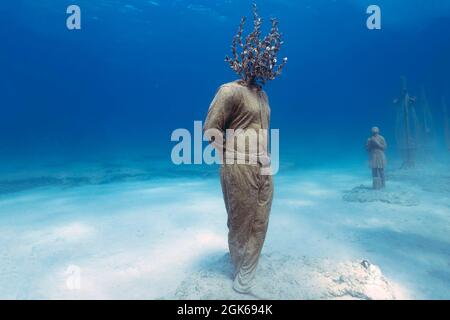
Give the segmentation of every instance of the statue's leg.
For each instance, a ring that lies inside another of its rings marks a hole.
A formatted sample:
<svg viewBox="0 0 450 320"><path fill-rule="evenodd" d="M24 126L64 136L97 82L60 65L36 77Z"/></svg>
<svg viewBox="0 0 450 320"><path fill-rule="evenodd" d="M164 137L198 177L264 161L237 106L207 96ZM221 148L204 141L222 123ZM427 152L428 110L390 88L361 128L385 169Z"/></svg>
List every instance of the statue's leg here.
<svg viewBox="0 0 450 320"><path fill-rule="evenodd" d="M386 187L385 169L384 168L380 168L379 171L380 171L381 187L384 188Z"/></svg>
<svg viewBox="0 0 450 320"><path fill-rule="evenodd" d="M376 168L374 168L373 170L372 168L373 182L373 189L378 190L382 188L382 183L380 175L380 169Z"/></svg>
<svg viewBox="0 0 450 320"><path fill-rule="evenodd" d="M373 189L376 189L376 185L377 173L375 168L372 168L372 173L373 185Z"/></svg>
<svg viewBox="0 0 450 320"><path fill-rule="evenodd" d="M228 240L231 258L235 269L235 274L234 289L239 292L246 293L250 291L256 268L264 241L267 229L270 210L273 194L273 189L272 176L259 176L259 168L254 166L240 165L226 165L222 167L221 177L224 196L228 214L228 221L229 233Z"/></svg>
<svg viewBox="0 0 450 320"><path fill-rule="evenodd" d="M235 268L236 274L242 264L246 245L250 236L250 232L252 228L252 223L256 214L258 191L258 185L254 176L256 173L252 172L251 167L244 165L233 164L222 166L221 173L221 177L222 187L226 209L228 214L228 242L231 259Z"/></svg>
<svg viewBox="0 0 450 320"><path fill-rule="evenodd" d="M254 280L260 256L265 240L269 222L269 218L272 204L273 194L273 181L272 176L259 176L259 190L256 208L256 214L253 220L252 227L242 262L236 276L233 287L236 291L243 293L247 293L251 290Z"/></svg>

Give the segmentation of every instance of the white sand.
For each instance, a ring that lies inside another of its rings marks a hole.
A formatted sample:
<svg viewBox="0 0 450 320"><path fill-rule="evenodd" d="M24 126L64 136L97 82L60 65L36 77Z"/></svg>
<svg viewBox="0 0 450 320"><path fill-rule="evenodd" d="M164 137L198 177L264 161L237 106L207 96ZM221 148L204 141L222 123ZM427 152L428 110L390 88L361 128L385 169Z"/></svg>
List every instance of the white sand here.
<svg viewBox="0 0 450 320"><path fill-rule="evenodd" d="M189 298L234 298L226 262L222 258L227 251L226 218L218 178L214 177L168 178L142 181L70 186L49 186L0 195L0 299L93 299L122 298L151 299L176 297ZM264 298L289 299L326 299L349 298L367 299L422 298L450 299L450 195L442 191L448 186L436 186L436 181L445 184L447 179L416 179L404 174L397 174L394 181L388 181L390 187L398 186L417 195L418 205L406 206L383 202L348 202L343 200L344 193L360 185L370 185L370 173L365 171L319 171L291 172L276 177L276 193L269 232L258 277L259 295ZM80 270L80 289L73 290L73 270ZM370 270L363 268L359 262L366 259L373 264Z"/></svg>

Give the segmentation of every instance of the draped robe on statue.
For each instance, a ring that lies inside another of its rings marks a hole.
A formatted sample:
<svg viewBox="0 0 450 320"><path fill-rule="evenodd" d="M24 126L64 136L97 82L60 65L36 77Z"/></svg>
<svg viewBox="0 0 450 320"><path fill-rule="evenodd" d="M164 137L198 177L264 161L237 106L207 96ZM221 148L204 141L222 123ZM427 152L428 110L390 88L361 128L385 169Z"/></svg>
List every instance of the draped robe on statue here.
<svg viewBox="0 0 450 320"><path fill-rule="evenodd" d="M372 170L373 180L373 189L381 189L385 187L385 175L386 159L385 152L387 145L385 139L380 135L375 135L368 139L367 145L367 149L369 153L369 165Z"/></svg>
<svg viewBox="0 0 450 320"><path fill-rule="evenodd" d="M267 132L270 120L270 110L267 96L264 91L257 88L249 87L240 81L236 81L221 86L210 106L204 129L207 137L210 129L219 131L222 135L222 140L215 137L210 140L216 149L223 157L223 163L221 167L221 182L224 200L228 216L228 226L229 230L228 239L230 254L235 270L235 276L233 287L236 291L243 293L249 293L252 286L261 251L265 240L274 191L272 176L263 173L262 169L267 167L270 163L267 144ZM253 132L257 132L257 139L246 139ZM234 130L230 135L225 134L230 129Z"/></svg>

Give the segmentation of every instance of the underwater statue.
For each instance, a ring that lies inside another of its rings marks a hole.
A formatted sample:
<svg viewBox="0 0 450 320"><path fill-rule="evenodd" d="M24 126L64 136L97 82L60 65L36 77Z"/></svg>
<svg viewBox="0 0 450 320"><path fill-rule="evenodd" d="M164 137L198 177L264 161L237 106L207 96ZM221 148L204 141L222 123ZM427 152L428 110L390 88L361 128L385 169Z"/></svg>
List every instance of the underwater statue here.
<svg viewBox="0 0 450 320"><path fill-rule="evenodd" d="M274 189L272 176L263 172L271 165L267 145L267 135L261 132L269 130L270 121L270 110L268 97L261 87L269 80L273 80L280 74L288 58L284 58L281 64L277 64L277 56L282 44L277 20L273 19L270 33L261 39L261 21L255 4L253 8L254 22L254 29L244 40L242 35L246 19L242 19L238 32L233 41L232 48L232 56L225 59L241 79L221 86L210 106L204 128L205 134L218 153L222 155L223 162L221 166L221 184L228 217L228 241L231 258L235 271L233 289L240 293L247 294L251 292L256 270L268 227ZM257 132L258 139L247 140L247 134L252 131ZM240 141L245 143L235 143Z"/></svg>
<svg viewBox="0 0 450 320"><path fill-rule="evenodd" d="M380 135L379 127L372 127L372 136L367 140L366 148L369 154L369 165L372 170L373 182L373 189L378 190L385 188L385 173L386 161L385 152L387 145L384 137Z"/></svg>
<svg viewBox="0 0 450 320"><path fill-rule="evenodd" d="M402 76L402 85L401 96L394 100L394 104L400 105L397 112L396 136L398 145L402 154L403 161L402 168L406 169L415 167L417 147L417 143L419 139L419 130L420 126L415 107L415 104L417 99L409 94L407 87L406 78Z"/></svg>

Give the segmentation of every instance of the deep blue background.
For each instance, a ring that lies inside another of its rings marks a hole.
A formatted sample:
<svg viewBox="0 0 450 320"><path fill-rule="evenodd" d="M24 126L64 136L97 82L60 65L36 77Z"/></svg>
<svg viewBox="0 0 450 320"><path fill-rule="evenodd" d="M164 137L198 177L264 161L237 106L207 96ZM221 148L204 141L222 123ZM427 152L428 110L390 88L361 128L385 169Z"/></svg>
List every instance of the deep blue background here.
<svg viewBox="0 0 450 320"><path fill-rule="evenodd" d="M170 135L175 128L193 128L193 120L203 120L218 85L236 78L223 61L242 15L251 16L251 0L210 1L159 0L157 5L145 0L41 0L2 1L0 8L0 160L14 157L36 161L42 158L63 156L81 160L92 155L124 156L128 153L152 152L168 157L171 148ZM315 162L365 156L362 148L371 126L378 125L392 143L394 128L394 107L391 101L400 93L400 75L407 75L411 92L418 94L420 84L426 85L438 127L442 127L440 100L443 93L450 97L450 9L447 1L403 0L380 1L326 0L291 0L279 1L259 0L258 4L262 18L277 16L286 41L282 54L290 58L284 74L266 88L271 99L272 127L281 129L282 151ZM381 4L384 25L382 31L370 31L364 26L367 18L365 11L368 4ZM69 31L66 27L66 9L69 4L79 4L82 10L82 31Z"/></svg>

